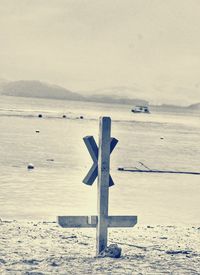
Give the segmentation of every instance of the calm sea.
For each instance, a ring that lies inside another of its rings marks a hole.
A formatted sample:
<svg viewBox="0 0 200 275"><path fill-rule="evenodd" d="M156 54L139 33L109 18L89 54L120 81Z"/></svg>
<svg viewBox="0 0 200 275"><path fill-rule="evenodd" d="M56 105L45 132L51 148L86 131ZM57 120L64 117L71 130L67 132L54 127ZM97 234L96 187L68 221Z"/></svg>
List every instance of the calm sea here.
<svg viewBox="0 0 200 275"><path fill-rule="evenodd" d="M150 114L134 114L130 112L131 106L40 99L0 96L0 188L0 218L7 219L36 219L55 220L57 215L85 215L96 214L96 182L91 187L84 185L82 181L90 167L92 162L82 139L85 135L93 135L98 141L98 116L112 116L112 136L117 138L119 142L111 156L111 172L115 185L110 188L109 209L110 214L130 214L139 215L139 223L164 224L185 223L192 224L200 222L200 176L196 175L172 174L148 174L121 172L116 169L120 167L132 167L143 168L142 163L151 169L181 171L200 172L200 114L188 112L171 112L152 110ZM31 172L26 168L30 162L36 167ZM38 118L38 114L42 114L42 118Z"/></svg>

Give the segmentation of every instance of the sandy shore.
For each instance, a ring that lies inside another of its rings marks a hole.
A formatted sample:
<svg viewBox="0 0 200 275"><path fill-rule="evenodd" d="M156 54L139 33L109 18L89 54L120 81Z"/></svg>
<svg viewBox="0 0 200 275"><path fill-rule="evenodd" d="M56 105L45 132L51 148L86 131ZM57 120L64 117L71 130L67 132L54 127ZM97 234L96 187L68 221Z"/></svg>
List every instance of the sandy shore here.
<svg viewBox="0 0 200 275"><path fill-rule="evenodd" d="M109 229L109 243L117 243L122 249L122 257L118 259L106 258L95 258L95 229L65 229L61 228L54 222L12 221L0 221L0 274L78 274L136 274L140 275L151 274L176 274L185 275L200 274L200 227L196 226L191 227L185 226L142 226L138 225L132 229Z"/></svg>

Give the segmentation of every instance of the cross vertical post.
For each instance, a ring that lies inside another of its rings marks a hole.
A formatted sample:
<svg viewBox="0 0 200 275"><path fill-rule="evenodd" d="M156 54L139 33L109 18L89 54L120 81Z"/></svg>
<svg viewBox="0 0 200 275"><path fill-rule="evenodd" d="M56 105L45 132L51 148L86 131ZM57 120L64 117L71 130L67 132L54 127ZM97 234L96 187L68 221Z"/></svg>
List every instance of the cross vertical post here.
<svg viewBox="0 0 200 275"><path fill-rule="evenodd" d="M101 117L99 127L99 145L98 166L98 170L97 193L98 191L97 198L97 214L98 218L97 229L97 242L96 253L97 255L103 250L107 247L107 242L108 220L108 207L109 191L110 157L110 144L111 138L110 134L111 130L111 119L108 117Z"/></svg>

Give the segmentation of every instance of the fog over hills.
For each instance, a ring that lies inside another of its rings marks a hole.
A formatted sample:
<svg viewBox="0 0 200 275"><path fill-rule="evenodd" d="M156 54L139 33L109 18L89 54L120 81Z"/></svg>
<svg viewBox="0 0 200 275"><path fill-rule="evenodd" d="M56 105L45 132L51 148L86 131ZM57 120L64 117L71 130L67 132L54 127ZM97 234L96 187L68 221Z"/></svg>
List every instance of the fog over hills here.
<svg viewBox="0 0 200 275"><path fill-rule="evenodd" d="M142 89L141 89L135 85L134 87L119 86L109 87L104 88L95 90L93 91L87 92L87 97L90 101L94 101L108 103L130 104L137 105L149 105L149 104L148 100L146 100L144 95ZM141 98L137 96L140 94Z"/></svg>
<svg viewBox="0 0 200 275"><path fill-rule="evenodd" d="M98 95L88 96L87 99L89 101L96 102L109 103L122 104L126 104L131 105L129 104L136 105L149 105L148 101L140 99L135 98L121 97L117 96L110 94L112 95L96 94Z"/></svg>
<svg viewBox="0 0 200 275"><path fill-rule="evenodd" d="M200 103L196 103L196 104L189 105L188 108L191 109L196 110L200 110Z"/></svg>

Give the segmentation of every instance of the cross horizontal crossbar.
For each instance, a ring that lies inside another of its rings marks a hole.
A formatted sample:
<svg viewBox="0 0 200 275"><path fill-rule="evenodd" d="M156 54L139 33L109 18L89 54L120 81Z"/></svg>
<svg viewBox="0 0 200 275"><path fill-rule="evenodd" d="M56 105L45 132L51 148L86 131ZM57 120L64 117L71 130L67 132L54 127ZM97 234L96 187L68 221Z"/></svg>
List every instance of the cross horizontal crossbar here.
<svg viewBox="0 0 200 275"><path fill-rule="evenodd" d="M98 221L98 217L94 215L95 216L58 216L58 223L61 227L66 228L95 228L97 225ZM109 227L132 227L136 225L137 223L137 216L108 216L107 221L108 228Z"/></svg>

